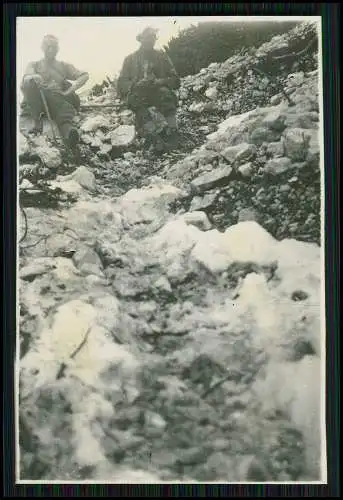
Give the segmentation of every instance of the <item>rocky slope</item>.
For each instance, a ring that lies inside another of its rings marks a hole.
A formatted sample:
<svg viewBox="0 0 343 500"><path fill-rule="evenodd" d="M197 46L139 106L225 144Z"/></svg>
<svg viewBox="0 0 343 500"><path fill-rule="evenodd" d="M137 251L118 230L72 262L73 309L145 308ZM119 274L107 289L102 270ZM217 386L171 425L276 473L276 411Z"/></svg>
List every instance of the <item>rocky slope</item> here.
<svg viewBox="0 0 343 500"><path fill-rule="evenodd" d="M320 243L320 182L318 120L318 87L315 51L308 50L296 68L280 68L282 88L296 104L290 107L283 93L277 94L268 87L255 94L265 77L240 71L265 53L278 54L294 45L302 47L312 35L312 26L305 25L252 51L251 58L238 56L183 80L180 93L179 121L184 140L181 148L158 157L135 138L132 116L117 100L114 108L84 109L80 118L83 142L80 166L76 166L69 154L46 138L19 137L22 216L20 252L20 438L22 479L80 480L87 479L117 482L306 481L320 479L321 386ZM91 99L92 105L114 101L110 94ZM238 66L227 86L220 84Z"/></svg>

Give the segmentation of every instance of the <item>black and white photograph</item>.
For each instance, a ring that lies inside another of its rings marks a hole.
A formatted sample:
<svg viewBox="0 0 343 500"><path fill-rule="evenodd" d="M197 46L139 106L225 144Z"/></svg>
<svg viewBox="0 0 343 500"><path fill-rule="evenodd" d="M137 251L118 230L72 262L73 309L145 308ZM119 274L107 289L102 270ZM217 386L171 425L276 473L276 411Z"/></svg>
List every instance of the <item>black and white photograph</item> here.
<svg viewBox="0 0 343 500"><path fill-rule="evenodd" d="M16 417L16 483L220 484L239 483L322 484L327 482L326 429L326 351L324 241L324 162L322 28L320 16L38 17L17 17L16 37L17 149L17 258Z"/></svg>

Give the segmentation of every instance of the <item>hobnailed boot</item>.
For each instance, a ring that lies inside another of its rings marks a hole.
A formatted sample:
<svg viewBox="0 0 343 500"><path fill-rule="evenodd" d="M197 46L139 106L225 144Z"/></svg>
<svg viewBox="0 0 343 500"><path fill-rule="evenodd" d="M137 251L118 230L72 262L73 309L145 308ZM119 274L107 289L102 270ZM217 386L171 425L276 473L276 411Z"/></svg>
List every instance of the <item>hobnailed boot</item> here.
<svg viewBox="0 0 343 500"><path fill-rule="evenodd" d="M41 135L43 132L43 117L44 113L41 113L39 116L34 118L34 124L32 128L29 132L31 134L37 136L37 135Z"/></svg>
<svg viewBox="0 0 343 500"><path fill-rule="evenodd" d="M160 154L168 150L168 145L164 139L161 135L157 135L154 139L153 145L153 149L155 153Z"/></svg>
<svg viewBox="0 0 343 500"><path fill-rule="evenodd" d="M76 128L74 128L70 131L68 140L70 148L75 149L79 144L79 139L80 141L79 134Z"/></svg>
<svg viewBox="0 0 343 500"><path fill-rule="evenodd" d="M79 142L79 134L76 128L70 123L66 123L61 126L60 127L60 132L63 139L65 143L69 148L74 149L78 146Z"/></svg>

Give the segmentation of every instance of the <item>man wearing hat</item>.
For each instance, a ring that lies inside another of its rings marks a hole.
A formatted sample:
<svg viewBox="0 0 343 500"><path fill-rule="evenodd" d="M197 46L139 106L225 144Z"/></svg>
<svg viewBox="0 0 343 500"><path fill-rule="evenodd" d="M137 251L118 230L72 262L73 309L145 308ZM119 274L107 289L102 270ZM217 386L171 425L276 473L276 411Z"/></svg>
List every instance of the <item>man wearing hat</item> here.
<svg viewBox="0 0 343 500"><path fill-rule="evenodd" d="M41 48L45 57L38 61L30 63L27 67L22 82L21 87L24 97L22 107L24 111L23 116L27 112L33 119L35 123L33 132L37 133L41 133L43 128L42 123L42 117L48 113L50 117L56 124L66 144L71 147L76 146L78 142L79 138L78 132L74 125L73 120L80 106L80 101L75 91L82 87L89 79L88 73L77 69L71 64L56 60L56 56L59 50L59 46L58 39L52 35L46 35L43 39ZM69 83L73 80L73 84Z"/></svg>
<svg viewBox="0 0 343 500"><path fill-rule="evenodd" d="M141 45L137 51L125 58L117 84L118 94L135 114L136 118L136 127L138 135L152 139L155 144L159 141L168 141L168 136L176 136L177 126L176 120L177 100L176 90L180 87L180 80L170 59L165 52L159 51L154 49L157 38L157 30L151 27L147 27L136 37ZM157 116L161 120L155 120Z"/></svg>

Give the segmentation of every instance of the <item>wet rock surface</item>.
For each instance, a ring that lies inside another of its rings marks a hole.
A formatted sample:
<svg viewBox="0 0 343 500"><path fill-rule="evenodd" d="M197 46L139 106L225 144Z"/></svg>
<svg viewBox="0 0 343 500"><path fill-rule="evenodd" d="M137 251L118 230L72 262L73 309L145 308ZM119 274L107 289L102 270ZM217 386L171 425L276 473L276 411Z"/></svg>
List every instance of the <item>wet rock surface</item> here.
<svg viewBox="0 0 343 500"><path fill-rule="evenodd" d="M315 52L308 53L295 68L279 67L283 88L292 90L293 107L258 75L231 71L250 60L237 55L222 64L215 64L182 81L178 114L183 146L158 156L135 137L132 114L117 103L114 110L82 112L80 119L82 146L78 164L49 138L19 137L21 199L27 220L26 235L20 246L20 443L21 479L56 480L108 480L112 482L151 483L168 482L307 481L320 479L320 366L321 346L320 175L318 129L318 85ZM312 28L306 25L257 49L259 54L277 51L307 37ZM107 102L100 97L88 102ZM31 189L39 191L29 199ZM20 221L22 237L24 217Z"/></svg>

